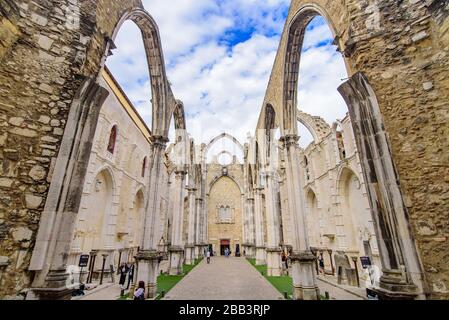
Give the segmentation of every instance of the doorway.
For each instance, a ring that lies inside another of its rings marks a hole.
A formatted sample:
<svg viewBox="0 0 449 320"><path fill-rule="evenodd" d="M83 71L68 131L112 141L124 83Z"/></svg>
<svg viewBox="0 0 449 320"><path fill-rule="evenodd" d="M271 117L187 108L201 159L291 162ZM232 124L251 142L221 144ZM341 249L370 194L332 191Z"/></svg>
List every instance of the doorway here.
<svg viewBox="0 0 449 320"><path fill-rule="evenodd" d="M220 252L221 256L225 256L225 251L226 249L230 250L231 248L231 241L227 239L223 240L221 240L220 243Z"/></svg>

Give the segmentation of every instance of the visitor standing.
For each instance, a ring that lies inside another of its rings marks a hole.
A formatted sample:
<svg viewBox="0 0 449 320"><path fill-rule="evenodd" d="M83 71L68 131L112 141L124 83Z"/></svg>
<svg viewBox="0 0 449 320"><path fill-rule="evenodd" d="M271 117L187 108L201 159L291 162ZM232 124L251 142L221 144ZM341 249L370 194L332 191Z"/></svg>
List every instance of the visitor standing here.
<svg viewBox="0 0 449 320"><path fill-rule="evenodd" d="M325 273L324 268L325 270L324 261L324 260L322 256L320 255L318 259L319 263L320 274L321 272L324 276Z"/></svg>
<svg viewBox="0 0 449 320"><path fill-rule="evenodd" d="M127 286L127 290L129 290L130 286L131 282L132 284L134 280L134 275L135 267L134 263L128 265L129 271L128 281Z"/></svg>
<svg viewBox="0 0 449 320"><path fill-rule="evenodd" d="M119 284L121 288L121 296L123 296L124 295L126 278L128 271L129 271L126 263L122 262L124 263L121 263L119 270L120 275Z"/></svg>

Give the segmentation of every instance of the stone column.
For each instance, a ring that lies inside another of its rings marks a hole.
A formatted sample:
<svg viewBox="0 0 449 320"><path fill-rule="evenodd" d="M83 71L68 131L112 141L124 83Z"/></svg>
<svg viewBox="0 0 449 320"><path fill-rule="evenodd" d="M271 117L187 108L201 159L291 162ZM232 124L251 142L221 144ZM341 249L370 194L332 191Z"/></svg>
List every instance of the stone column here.
<svg viewBox="0 0 449 320"><path fill-rule="evenodd" d="M365 75L360 72L355 74L345 83L339 87L339 91L347 103L362 167L373 217L382 265L382 274L379 285L375 290L381 300L386 299L426 299L425 293L427 285L424 278L424 273L416 245L416 240L410 224L408 208L406 206L393 157L380 106L374 91Z"/></svg>
<svg viewBox="0 0 449 320"><path fill-rule="evenodd" d="M162 172L163 174L164 155L168 139L161 136L157 136L153 138L153 156L149 164L150 169L149 180L150 178L149 189L149 193L146 205L145 214L143 238L140 251L136 255L137 266L136 275L137 282L144 281L147 287L146 294L148 299L155 298L157 294L157 278L159 274L159 256L158 249L159 241L158 237L159 233L159 226L161 190L160 184L163 180Z"/></svg>
<svg viewBox="0 0 449 320"><path fill-rule="evenodd" d="M202 227L201 234L201 252L204 252L204 250L207 250L208 246L209 239L208 238L208 225L207 206L206 201L203 200L201 203L202 207L201 208L202 217L201 218Z"/></svg>
<svg viewBox="0 0 449 320"><path fill-rule="evenodd" d="M286 153L286 173L288 192L293 228L292 236L293 244L293 251L291 256L293 285L293 296L295 300L319 300L319 290L317 286L314 265L316 258L311 251L309 246L306 221L305 197L302 185L302 175L300 171L299 154L299 147L298 142L300 138L296 135L288 135L280 139L284 144L284 150Z"/></svg>
<svg viewBox="0 0 449 320"><path fill-rule="evenodd" d="M86 78L72 103L61 146L56 163L52 180L46 201L45 207L40 219L39 228L34 249L29 268L30 271L35 271L35 276L32 284L32 288L28 291L26 299L33 300L38 299L61 300L69 300L75 286L67 286L67 280L69 276L66 270L74 230L80 206L82 194L92 148L92 142L97 128L100 108L109 94L107 90L96 83L94 79Z"/></svg>
<svg viewBox="0 0 449 320"><path fill-rule="evenodd" d="M256 253L256 265L264 265L266 262L266 256L264 236L264 229L263 208L262 197L263 189L258 187L255 191L255 231Z"/></svg>
<svg viewBox="0 0 449 320"><path fill-rule="evenodd" d="M278 189L276 184L275 177L273 172L269 172L265 174L266 178L266 186L265 190L266 204L267 230L267 243L266 248L267 258L268 276L282 276L282 264L280 242L280 233L278 211L277 193Z"/></svg>
<svg viewBox="0 0 449 320"><path fill-rule="evenodd" d="M188 191L189 206L188 227L188 236L187 243L185 247L185 255L186 259L185 263L188 265L193 265L195 262L195 232L196 200L196 188L189 188Z"/></svg>
<svg viewBox="0 0 449 320"><path fill-rule="evenodd" d="M251 197L247 200L249 200L250 212L250 256L251 258L255 258L256 254L255 225L255 200L253 195L251 195Z"/></svg>
<svg viewBox="0 0 449 320"><path fill-rule="evenodd" d="M254 198L252 197L248 197L245 202L246 205L245 208L247 212L247 234L246 239L247 243L246 247L247 251L247 256L253 259L255 255L254 250L255 246L254 231Z"/></svg>
<svg viewBox="0 0 449 320"><path fill-rule="evenodd" d="M196 211L195 232L195 258L198 259L203 256L202 255L202 246L201 248L202 237L201 239L202 234L201 230L202 226L202 205L203 199L199 198L196 198Z"/></svg>
<svg viewBox="0 0 449 320"><path fill-rule="evenodd" d="M173 209L172 238L171 245L169 249L170 260L169 271L169 275L179 275L182 273L183 257L184 253L183 234L184 208L184 199L185 181L186 171L182 170L177 170L175 173L175 178L174 197L173 201L174 205Z"/></svg>

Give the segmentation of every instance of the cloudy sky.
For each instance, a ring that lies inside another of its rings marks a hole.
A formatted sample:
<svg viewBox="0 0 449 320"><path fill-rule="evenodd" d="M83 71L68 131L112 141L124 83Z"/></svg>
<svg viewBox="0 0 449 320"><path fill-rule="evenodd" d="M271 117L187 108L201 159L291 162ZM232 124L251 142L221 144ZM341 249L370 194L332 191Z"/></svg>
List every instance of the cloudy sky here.
<svg viewBox="0 0 449 320"><path fill-rule="evenodd" d="M188 130L198 143L206 142L223 132L230 133L244 143L248 133L253 134L262 105L265 92L287 14L290 0L143 0L144 4L159 26L169 81L176 97L183 101L186 109ZM346 76L343 60L332 45L332 35L322 18L316 18L311 24L307 33L301 65L299 103L303 111L324 117L329 123L345 116L347 111L343 100L336 90ZM142 116L151 128L151 93L144 49L139 29L131 22L126 22L116 40L117 49L106 63ZM310 135L301 129L304 145L310 142Z"/></svg>

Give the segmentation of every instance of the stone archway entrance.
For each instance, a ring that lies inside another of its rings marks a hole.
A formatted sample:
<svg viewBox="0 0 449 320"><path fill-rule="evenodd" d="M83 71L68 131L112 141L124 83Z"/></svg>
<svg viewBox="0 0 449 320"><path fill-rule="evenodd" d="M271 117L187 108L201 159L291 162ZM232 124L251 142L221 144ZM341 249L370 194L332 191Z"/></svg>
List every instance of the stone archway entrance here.
<svg viewBox="0 0 449 320"><path fill-rule="evenodd" d="M231 240L229 239L223 239L221 240L220 241L220 254L221 256L225 256L226 252L226 248L227 250L231 250Z"/></svg>

